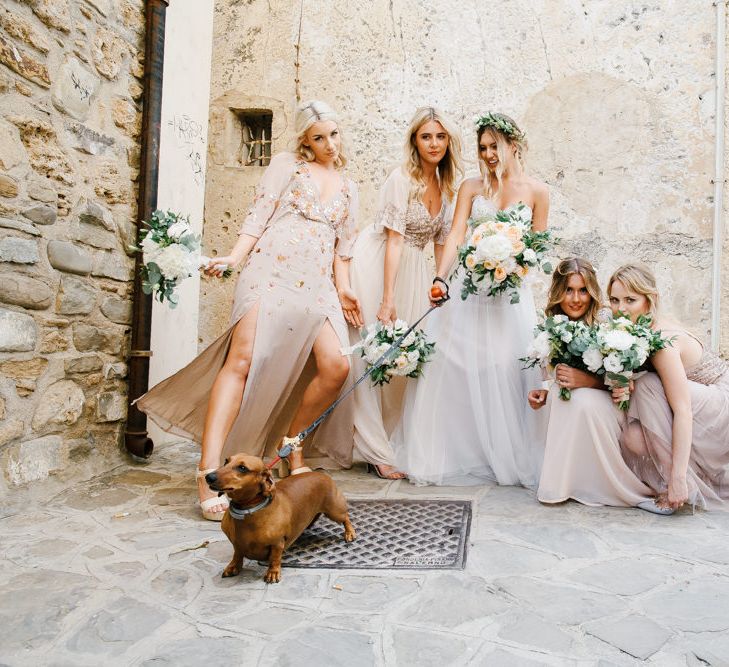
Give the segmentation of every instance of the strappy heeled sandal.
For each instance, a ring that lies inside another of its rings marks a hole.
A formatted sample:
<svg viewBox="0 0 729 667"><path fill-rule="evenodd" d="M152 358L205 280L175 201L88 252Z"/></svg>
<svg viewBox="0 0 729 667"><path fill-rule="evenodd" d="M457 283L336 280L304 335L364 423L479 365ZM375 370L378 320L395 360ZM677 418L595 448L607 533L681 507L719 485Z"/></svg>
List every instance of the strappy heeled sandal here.
<svg viewBox="0 0 729 667"><path fill-rule="evenodd" d="M302 451L303 448L298 437L284 437L282 441L282 446L291 445L291 453ZM309 466L301 466L292 470L288 465L288 461L287 459L288 474L293 476L294 475L300 474L313 471Z"/></svg>
<svg viewBox="0 0 729 667"><path fill-rule="evenodd" d="M215 496L199 502L202 513L204 519L218 522L222 521L229 504L228 496ZM196 482L210 473L215 472L216 468L209 468L211 469L199 470L196 471ZM209 511L214 507L223 505L225 510L215 512Z"/></svg>

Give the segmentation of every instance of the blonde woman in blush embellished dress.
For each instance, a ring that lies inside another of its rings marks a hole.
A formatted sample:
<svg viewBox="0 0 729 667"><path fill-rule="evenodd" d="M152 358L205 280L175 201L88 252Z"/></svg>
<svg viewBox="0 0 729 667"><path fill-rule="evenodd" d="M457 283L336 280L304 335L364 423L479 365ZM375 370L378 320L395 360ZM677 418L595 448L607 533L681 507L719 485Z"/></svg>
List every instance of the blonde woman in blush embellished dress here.
<svg viewBox="0 0 729 667"><path fill-rule="evenodd" d="M546 432L544 458L537 495L542 503L558 503L570 499L589 505L636 506L650 501L651 490L638 479L622 458L620 439L624 416L613 404L611 395L602 377L560 363L555 369L555 378L551 389L534 389L529 394L529 405L535 409L543 408L548 417ZM572 320L581 320L590 326L595 325L602 302L602 294L594 268L587 260L576 257L561 261L554 272L545 310L547 316L563 315ZM559 388L571 390L570 401L560 400Z"/></svg>
<svg viewBox="0 0 729 667"><path fill-rule="evenodd" d="M490 480L506 485L536 486L541 461L540 416L529 409L526 396L540 374L533 369L523 372L519 358L526 355L536 321L535 308L529 285L524 285L519 289L520 303L510 303L509 296L490 297L483 292L461 300L462 270L450 279L451 300L431 315L426 325L427 336L436 343L435 355L424 370L424 376L407 387L402 420L392 439L399 466L415 484L471 485ZM436 281L447 282L468 228L468 217L488 216L521 203L534 231L546 230L550 198L546 185L526 174L521 160L526 147L525 136L514 120L501 113L489 113L477 118L476 137L483 178L469 178L460 186L452 226L437 266Z"/></svg>
<svg viewBox="0 0 729 667"><path fill-rule="evenodd" d="M190 364L146 393L137 405L165 429L203 443L197 483L204 518L221 520L227 503L207 488L203 475L232 453L243 452L260 456L273 454L282 442L304 429L338 396L350 370L348 359L341 355L341 347L349 344L345 317L353 324L359 324L359 306L349 286L348 265L355 234L358 202L357 186L342 172L346 163L336 113L323 102L313 101L298 107L295 122L298 140L295 152L274 155L262 178L253 203L241 228L239 239L228 256L215 258L205 271L210 275L221 275L216 265L243 266L236 286L230 328ZM311 465L345 467L351 464L352 403L345 403L288 459L292 472L305 471L304 454Z"/></svg>
<svg viewBox="0 0 729 667"><path fill-rule="evenodd" d="M426 247L432 247L437 261L449 229L458 177L462 174L460 137L452 122L441 112L431 106L417 109L406 132L403 163L390 173L381 189L378 209L374 223L361 232L355 244L351 266L352 287L361 304L363 321L369 325L377 321L388 323L400 319L412 324L428 307L427 290L433 274L425 255ZM394 455L389 443L390 435L401 416L403 394L408 378L394 377L383 387L361 386L354 395L354 441L358 451L381 478L401 479L405 475L396 469ZM356 353L353 362L356 374L364 372L364 360ZM360 339L359 331L353 328L350 336L353 343Z"/></svg>
<svg viewBox="0 0 729 667"><path fill-rule="evenodd" d="M655 277L648 268L638 265L626 265L616 270L608 282L608 293L611 307L635 320L639 315L650 314L653 318L653 327L674 341L648 358L652 370L635 381L628 412L628 424L621 437L624 457L637 476L649 487L654 498L652 511L669 514L687 503L704 508L729 510L729 363L709 350L682 324L661 311ZM613 391L614 400L621 401L629 390L620 388Z"/></svg>

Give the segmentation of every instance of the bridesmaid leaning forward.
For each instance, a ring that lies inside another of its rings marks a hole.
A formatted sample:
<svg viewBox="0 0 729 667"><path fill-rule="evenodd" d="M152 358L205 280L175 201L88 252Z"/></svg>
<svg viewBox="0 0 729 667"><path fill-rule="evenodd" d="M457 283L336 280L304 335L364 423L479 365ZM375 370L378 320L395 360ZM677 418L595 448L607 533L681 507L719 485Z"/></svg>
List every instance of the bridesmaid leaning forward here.
<svg viewBox="0 0 729 667"><path fill-rule="evenodd" d="M627 426L623 433L621 442L625 459L639 478L651 488L657 506L669 511L677 509L687 502L705 508L726 508L729 497L729 363L704 348L700 341L679 322L658 310L659 296L654 275L645 266L627 265L618 269L611 277L607 288L612 311L627 313L633 320L642 314L652 314L654 327L673 339L673 344L655 353L648 361L653 370L637 380L630 401ZM615 389L614 400L622 400L625 389Z"/></svg>
<svg viewBox="0 0 729 667"><path fill-rule="evenodd" d="M232 267L244 263L236 287L230 328L189 365L148 392L137 405L166 429L202 443L198 488L204 518L221 520L226 502L210 491L204 482L205 471L219 467L222 458L238 451L256 455L272 454L283 435L296 436L337 397L349 373L349 363L339 350L349 342L343 311L350 324L359 324L359 305L349 288L348 261L356 227L357 186L341 172L345 162L336 115L325 103L311 101L296 111L297 152L276 154L263 176L253 204L242 226L238 242L228 256L218 257L205 270L210 275L220 275L213 266L225 263ZM351 463L351 404L344 403L305 445L306 455L312 464L347 466ZM288 457L292 470L306 470L300 447Z"/></svg>

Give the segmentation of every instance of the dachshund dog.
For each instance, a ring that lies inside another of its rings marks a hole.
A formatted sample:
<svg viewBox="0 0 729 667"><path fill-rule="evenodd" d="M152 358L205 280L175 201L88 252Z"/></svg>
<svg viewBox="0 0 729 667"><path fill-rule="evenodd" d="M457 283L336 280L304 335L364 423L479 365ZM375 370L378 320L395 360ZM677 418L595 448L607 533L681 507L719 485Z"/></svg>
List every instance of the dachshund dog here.
<svg viewBox="0 0 729 667"><path fill-rule="evenodd" d="M281 562L283 553L321 513L344 526L344 538L348 543L355 539L356 534L349 517L346 499L329 476L321 472L308 472L290 476L275 483L271 473L259 457L238 454L225 461L222 467L206 475L205 479L212 490L227 494L231 503L222 521L222 529L234 547L233 558L222 573L223 578L237 576L240 572L244 556L254 560L267 561L269 566L263 579L268 583L278 583L281 578Z"/></svg>

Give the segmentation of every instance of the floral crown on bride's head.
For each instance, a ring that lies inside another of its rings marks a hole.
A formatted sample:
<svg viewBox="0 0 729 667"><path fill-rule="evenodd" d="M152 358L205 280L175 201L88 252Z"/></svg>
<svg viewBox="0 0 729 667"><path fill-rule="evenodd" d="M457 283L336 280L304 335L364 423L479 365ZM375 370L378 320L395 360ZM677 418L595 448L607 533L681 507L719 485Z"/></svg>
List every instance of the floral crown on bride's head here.
<svg viewBox="0 0 729 667"><path fill-rule="evenodd" d="M474 117L474 124L477 129L486 128L491 128L495 129L513 140L520 141L525 139L525 133L517 128L514 124L501 115L493 112L489 112L483 115Z"/></svg>

